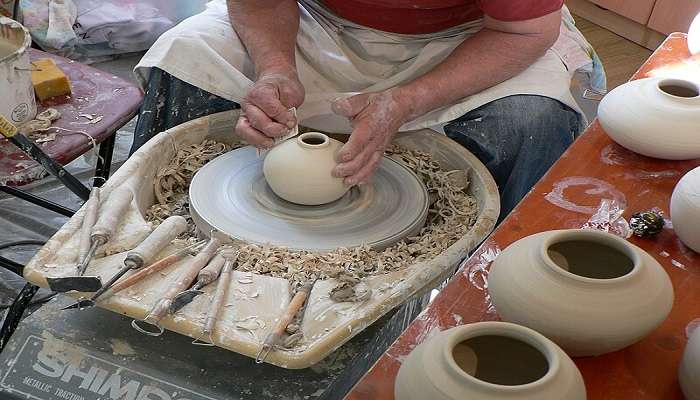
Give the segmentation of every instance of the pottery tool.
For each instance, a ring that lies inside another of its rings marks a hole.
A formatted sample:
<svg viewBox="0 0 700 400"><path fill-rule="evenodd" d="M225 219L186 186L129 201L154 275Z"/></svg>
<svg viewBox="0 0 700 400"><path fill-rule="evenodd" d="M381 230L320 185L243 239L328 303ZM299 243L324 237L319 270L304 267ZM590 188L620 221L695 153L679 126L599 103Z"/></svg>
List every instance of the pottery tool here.
<svg viewBox="0 0 700 400"><path fill-rule="evenodd" d="M297 123L296 123L294 127L289 130L289 132L282 136L273 139L273 146L274 146L291 138L298 135L299 131L299 127L297 117L297 110L294 106L288 110L293 114L293 115ZM256 152L258 157L265 153L267 151L256 147Z"/></svg>
<svg viewBox="0 0 700 400"><path fill-rule="evenodd" d="M200 241L181 249L165 257L138 271L119 282L115 283L111 288L111 292L114 293L124 290L141 281L149 276L166 268L181 260L187 255L191 255L205 244L205 241Z"/></svg>
<svg viewBox="0 0 700 400"><path fill-rule="evenodd" d="M211 238L207 244L193 259L180 274L163 295L155 304L147 316L142 321L136 320L132 320L132 327L142 333L152 336L160 336L164 330L160 325L160 321L169 313L172 302L175 296L190 286L201 269L205 267L214 256L221 242L212 233ZM151 327L155 327L157 331L148 330L141 327L139 323L145 323Z"/></svg>
<svg viewBox="0 0 700 400"><path fill-rule="evenodd" d="M238 251L231 249L223 249L220 254L225 261L223 268L218 279L217 287L210 305L207 314L200 338L208 338L210 342L201 342L201 340L196 340L191 343L198 345L202 345L213 346L212 334L218 319L218 315L226 297L227 288L229 287L233 270L235 266L239 255Z"/></svg>
<svg viewBox="0 0 700 400"><path fill-rule="evenodd" d="M87 255L91 246L91 242L90 238L92 229L96 222L99 205L99 198L100 188L94 185L91 190L90 195L85 205L86 208L84 217L81 226L79 248L77 263L80 263Z"/></svg>
<svg viewBox="0 0 700 400"><path fill-rule="evenodd" d="M118 280L130 270L134 270L142 268L145 264L153 259L158 252L159 252L173 240L187 229L187 222L183 216L171 216L162 223L141 243L135 248L128 252L124 262L124 266L116 274L88 299L82 299L71 305L64 308L62 310L79 308L82 309L92 307L96 304L96 299L104 293Z"/></svg>
<svg viewBox="0 0 700 400"><path fill-rule="evenodd" d="M174 298L170 307L169 312L174 313L189 303L197 296L203 293L202 288L215 281L218 277L225 263L225 259L221 253L217 253L211 260L198 274L196 283L191 288L180 293Z"/></svg>
<svg viewBox="0 0 700 400"><path fill-rule="evenodd" d="M115 189L99 208L99 216L95 225L91 228L90 237L90 248L77 267L78 276L74 276L53 278L47 278L47 282L52 290L58 292L64 292L74 290L85 292L93 292L100 289L103 285L100 277L83 276L88 265L94 256L97 248L107 243L110 239L132 200L133 198L133 193L130 188L125 186Z"/></svg>
<svg viewBox="0 0 700 400"><path fill-rule="evenodd" d="M196 225L202 232L207 232L213 228L235 240L255 244L287 247L292 250L331 251L340 247L356 247L364 245L380 250L419 232L425 223L429 204L429 198L425 185L408 167L387 157L381 161L371 184L353 187L340 199L324 205L308 206L290 203L277 196L268 185L263 174L263 159L257 157L253 147L249 146L231 151L212 160L198 171L191 182L189 193L191 214Z"/></svg>
<svg viewBox="0 0 700 400"><path fill-rule="evenodd" d="M296 315L304 306L317 279L312 279L302 286L299 289L290 302L287 308L273 329L268 335L264 341L259 352L256 357L255 362L259 364L265 361L270 352L274 350L275 347L279 345L288 326L292 321Z"/></svg>

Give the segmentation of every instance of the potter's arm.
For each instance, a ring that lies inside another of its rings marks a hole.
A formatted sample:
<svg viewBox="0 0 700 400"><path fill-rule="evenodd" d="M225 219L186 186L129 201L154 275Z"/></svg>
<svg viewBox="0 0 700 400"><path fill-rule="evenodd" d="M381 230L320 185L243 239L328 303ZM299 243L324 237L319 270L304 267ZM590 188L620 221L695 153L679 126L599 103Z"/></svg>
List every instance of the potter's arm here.
<svg viewBox="0 0 700 400"><path fill-rule="evenodd" d="M245 46L256 68L258 77L268 72L281 72L286 73L290 70L295 71L295 46L299 23L299 9L295 0L227 0L228 8L231 24Z"/></svg>
<svg viewBox="0 0 700 400"><path fill-rule="evenodd" d="M498 20L485 16L483 29L457 47L445 60L430 71L410 83L396 89L399 101L404 103L410 120L433 110L450 104L502 82L520 73L542 56L554 43L558 37L561 21L561 11L556 11L541 17L529 20L508 22Z"/></svg>

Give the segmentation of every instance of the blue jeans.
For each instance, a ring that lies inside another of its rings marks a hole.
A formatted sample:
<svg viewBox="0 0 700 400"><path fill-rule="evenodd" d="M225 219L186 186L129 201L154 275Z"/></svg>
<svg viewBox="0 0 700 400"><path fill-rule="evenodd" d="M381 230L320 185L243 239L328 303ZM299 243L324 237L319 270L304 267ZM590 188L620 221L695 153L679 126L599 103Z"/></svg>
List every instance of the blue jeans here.
<svg viewBox="0 0 700 400"><path fill-rule="evenodd" d="M580 115L566 105L547 97L528 95L516 95L490 102L447 124L444 129L448 136L465 147L479 158L491 172L499 188L501 197L501 220L509 213L567 148L583 128L583 121ZM195 118L218 112L239 108L238 104L218 97L180 80L159 69L152 68L135 131L132 153L149 139L160 132Z"/></svg>
<svg viewBox="0 0 700 400"><path fill-rule="evenodd" d="M501 199L501 212L499 221L509 214L512 210L568 147L584 128L584 119L574 110L560 102L547 97L531 95L515 95L490 102L447 124L444 128L446 135L466 148L480 159L492 174L498 186Z"/></svg>

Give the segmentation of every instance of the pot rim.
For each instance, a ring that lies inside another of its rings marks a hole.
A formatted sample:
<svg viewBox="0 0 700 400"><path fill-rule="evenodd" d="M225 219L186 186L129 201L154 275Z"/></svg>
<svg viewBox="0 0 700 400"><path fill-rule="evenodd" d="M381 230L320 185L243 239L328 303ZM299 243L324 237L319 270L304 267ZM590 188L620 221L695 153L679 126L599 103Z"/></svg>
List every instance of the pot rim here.
<svg viewBox="0 0 700 400"><path fill-rule="evenodd" d="M700 99L700 85L692 80L680 78L663 78L657 80L655 86L656 90L663 95L670 97L677 100L686 101L694 100ZM675 85L694 89L697 94L694 96L688 97L675 95L668 92L660 88L665 85Z"/></svg>
<svg viewBox="0 0 700 400"><path fill-rule="evenodd" d="M31 46L31 36L28 31L23 25L16 21L10 18L4 17L0 17L0 25L3 25L15 30L20 30L23 32L24 38L23 42L16 50L4 57L0 58L0 62L6 62L11 61L17 59L23 55L27 53L27 51Z"/></svg>
<svg viewBox="0 0 700 400"><path fill-rule="evenodd" d="M447 345L442 348L442 355L452 370L461 378L490 389L496 389L500 391L519 391L533 389L544 385L554 380L561 367L561 362L558 356L558 349L555 344L537 331L518 324L498 321L488 321L459 326L457 332L448 338ZM520 385L506 385L491 383L477 378L467 373L459 367L453 356L453 350L458 343L472 338L486 335L501 336L519 340L532 346L545 356L548 363L548 369L545 375L532 382Z"/></svg>
<svg viewBox="0 0 700 400"><path fill-rule="evenodd" d="M297 137L297 143L302 147L312 149L317 149L326 147L330 145L330 138L326 134L319 132L307 132L302 134ZM304 139L308 138L312 138L321 139L322 143L317 144L313 144L305 142Z"/></svg>
<svg viewBox="0 0 700 400"><path fill-rule="evenodd" d="M539 255L547 267L559 275L584 283L603 284L616 284L630 280L639 275L642 267L642 258L639 253L633 249L632 245L625 240L613 234L596 230L578 229L556 231L547 237L540 244L538 249ZM632 269L627 273L621 276L614 278L593 278L581 276L567 271L554 262L549 255L547 250L554 244L569 241L571 240L583 240L593 242L611 247L621 252L633 261Z"/></svg>

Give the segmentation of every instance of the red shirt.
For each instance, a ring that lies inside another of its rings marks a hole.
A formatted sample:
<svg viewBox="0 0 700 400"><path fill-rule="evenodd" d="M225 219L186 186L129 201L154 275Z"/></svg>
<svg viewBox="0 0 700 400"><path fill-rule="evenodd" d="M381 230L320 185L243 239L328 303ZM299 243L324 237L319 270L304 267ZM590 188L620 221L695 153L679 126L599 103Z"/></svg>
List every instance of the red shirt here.
<svg viewBox="0 0 700 400"><path fill-rule="evenodd" d="M478 19L485 14L495 19L505 21L517 21L537 18L558 10L562 7L563 0L322 0L326 7L341 17L358 24L383 31L406 34L417 34L437 32L460 24Z"/></svg>

